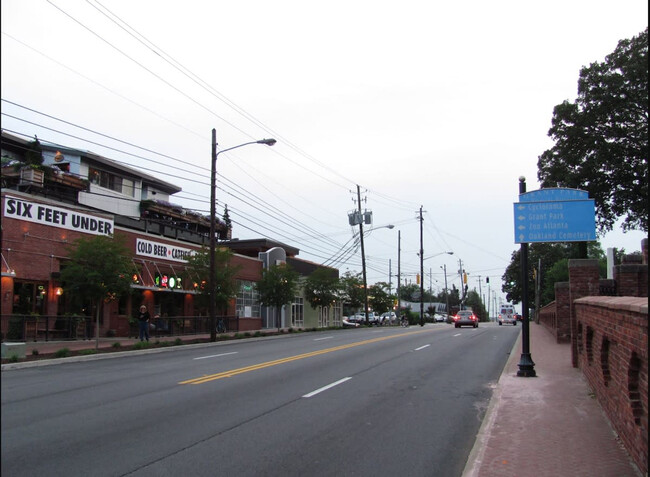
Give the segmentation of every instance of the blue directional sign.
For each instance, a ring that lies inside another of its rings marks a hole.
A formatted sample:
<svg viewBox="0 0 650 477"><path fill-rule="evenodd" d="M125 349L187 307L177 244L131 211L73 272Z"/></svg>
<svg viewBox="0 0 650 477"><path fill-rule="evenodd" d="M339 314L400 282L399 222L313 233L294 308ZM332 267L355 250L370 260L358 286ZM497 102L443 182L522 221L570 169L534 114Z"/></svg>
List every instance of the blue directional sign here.
<svg viewBox="0 0 650 477"><path fill-rule="evenodd" d="M556 242L596 241L595 223L595 201L588 198L588 192L575 189L539 189L541 190L520 194L520 203L514 203L515 243Z"/></svg>
<svg viewBox="0 0 650 477"><path fill-rule="evenodd" d="M589 200L588 192L580 189L562 188L545 188L520 194L519 197L520 202L535 202L558 201L581 200Z"/></svg>

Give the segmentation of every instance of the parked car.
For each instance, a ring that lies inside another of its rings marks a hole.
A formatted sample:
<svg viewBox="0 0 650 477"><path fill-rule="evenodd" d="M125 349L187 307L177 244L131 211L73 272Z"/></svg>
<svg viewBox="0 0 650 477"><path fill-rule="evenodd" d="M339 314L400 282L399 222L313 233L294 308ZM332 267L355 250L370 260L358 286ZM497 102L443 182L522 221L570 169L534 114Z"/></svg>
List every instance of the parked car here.
<svg viewBox="0 0 650 477"><path fill-rule="evenodd" d="M363 313L357 313L348 317L348 321L355 323L365 323L365 317Z"/></svg>
<svg viewBox="0 0 650 477"><path fill-rule="evenodd" d="M342 321L342 325L344 328L351 327L358 327L361 325L355 321L350 321L350 318L352 317L343 316Z"/></svg>
<svg viewBox="0 0 650 477"><path fill-rule="evenodd" d="M397 321L397 317L395 313L396 312L386 312L381 314L380 319L380 325L388 325L395 324Z"/></svg>
<svg viewBox="0 0 650 477"><path fill-rule="evenodd" d="M374 325L380 325L381 323L381 319L379 314L375 312L368 312L368 320L369 324Z"/></svg>
<svg viewBox="0 0 650 477"><path fill-rule="evenodd" d="M462 326L471 326L477 329L479 320L477 316L470 310L460 310L454 317L454 324L456 328L460 328Z"/></svg>
<svg viewBox="0 0 650 477"><path fill-rule="evenodd" d="M522 321L523 319L522 315L517 313L513 315L515 316L514 317L516 321Z"/></svg>
<svg viewBox="0 0 650 477"><path fill-rule="evenodd" d="M434 321L439 323L441 322L445 322L447 318L445 314L437 313L435 313L434 316Z"/></svg>
<svg viewBox="0 0 650 477"><path fill-rule="evenodd" d="M357 313L351 316L350 316L348 320L354 322L358 323L362 325L366 323L365 313L361 312L362 313ZM378 314L374 312L368 312L368 324L373 325L373 324L378 325L380 320L380 318Z"/></svg>

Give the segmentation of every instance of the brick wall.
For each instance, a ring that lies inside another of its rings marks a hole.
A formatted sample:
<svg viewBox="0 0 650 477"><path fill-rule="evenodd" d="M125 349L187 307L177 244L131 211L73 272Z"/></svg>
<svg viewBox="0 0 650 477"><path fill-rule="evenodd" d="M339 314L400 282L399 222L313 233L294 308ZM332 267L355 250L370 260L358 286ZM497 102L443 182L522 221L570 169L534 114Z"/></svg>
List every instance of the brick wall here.
<svg viewBox="0 0 650 477"><path fill-rule="evenodd" d="M606 297L591 296L578 299L573 303L576 320L577 363L626 448L643 473L647 475L648 467L648 299L641 297Z"/></svg>
<svg viewBox="0 0 650 477"><path fill-rule="evenodd" d="M557 343L571 343L571 337L570 319L571 315L569 282L557 282L555 285L555 301L540 309L539 321L549 332L555 336Z"/></svg>
<svg viewBox="0 0 650 477"><path fill-rule="evenodd" d="M599 296L599 274L598 261L593 259L571 259L568 264L569 272L569 292L570 314L570 331L572 351L572 365L577 368L577 326L575 306L575 301L580 298L587 296Z"/></svg>

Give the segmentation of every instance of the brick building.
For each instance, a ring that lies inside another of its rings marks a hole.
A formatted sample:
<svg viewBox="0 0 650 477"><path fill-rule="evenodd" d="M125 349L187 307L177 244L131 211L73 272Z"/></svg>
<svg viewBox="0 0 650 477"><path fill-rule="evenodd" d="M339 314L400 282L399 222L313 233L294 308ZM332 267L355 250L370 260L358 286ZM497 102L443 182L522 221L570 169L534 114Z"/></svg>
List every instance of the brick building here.
<svg viewBox="0 0 650 477"><path fill-rule="evenodd" d="M185 265L188 256L209 245L210 219L173 203L173 194L182 191L179 187L93 153L40 143L44 167L25 167L25 155L36 143L2 131L2 145L2 316L20 315L61 316L70 311L65 289L60 281L61 267L77 239L94 235L121 237L133 255L132 293L105 304L100 324L101 334L113 329L118 334L129 333L129 317L134 316L140 304L147 304L153 313L165 317L194 317L207 315L207 310L197 304L196 296L201 292L198 277L193 277ZM230 240L232 231L217 218L217 236L220 246L231 247L237 269L238 297L230 303L227 314L236 317L239 330L253 330L271 326L266 312L257 300L254 283L260 279L263 268L280 260L290 263L305 276L320 266L297 258L299 249L266 239L247 241ZM280 324L284 326L330 326L340 320L340 307L335 307L330 320L329 311L305 309L301 296L297 296L294 304L283 311ZM3 332L6 336L7 321L3 319ZM338 270L330 269L337 277Z"/></svg>

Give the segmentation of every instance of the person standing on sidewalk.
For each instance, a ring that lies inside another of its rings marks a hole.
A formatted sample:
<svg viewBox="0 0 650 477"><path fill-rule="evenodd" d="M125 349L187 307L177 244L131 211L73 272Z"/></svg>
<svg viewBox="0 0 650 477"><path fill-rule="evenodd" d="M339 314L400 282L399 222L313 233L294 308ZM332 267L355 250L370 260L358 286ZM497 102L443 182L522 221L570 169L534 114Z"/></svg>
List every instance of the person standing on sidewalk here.
<svg viewBox="0 0 650 477"><path fill-rule="evenodd" d="M138 317L139 327L139 338L141 342L142 342L146 336L147 343L149 340L149 327L150 315L145 305L141 305Z"/></svg>

